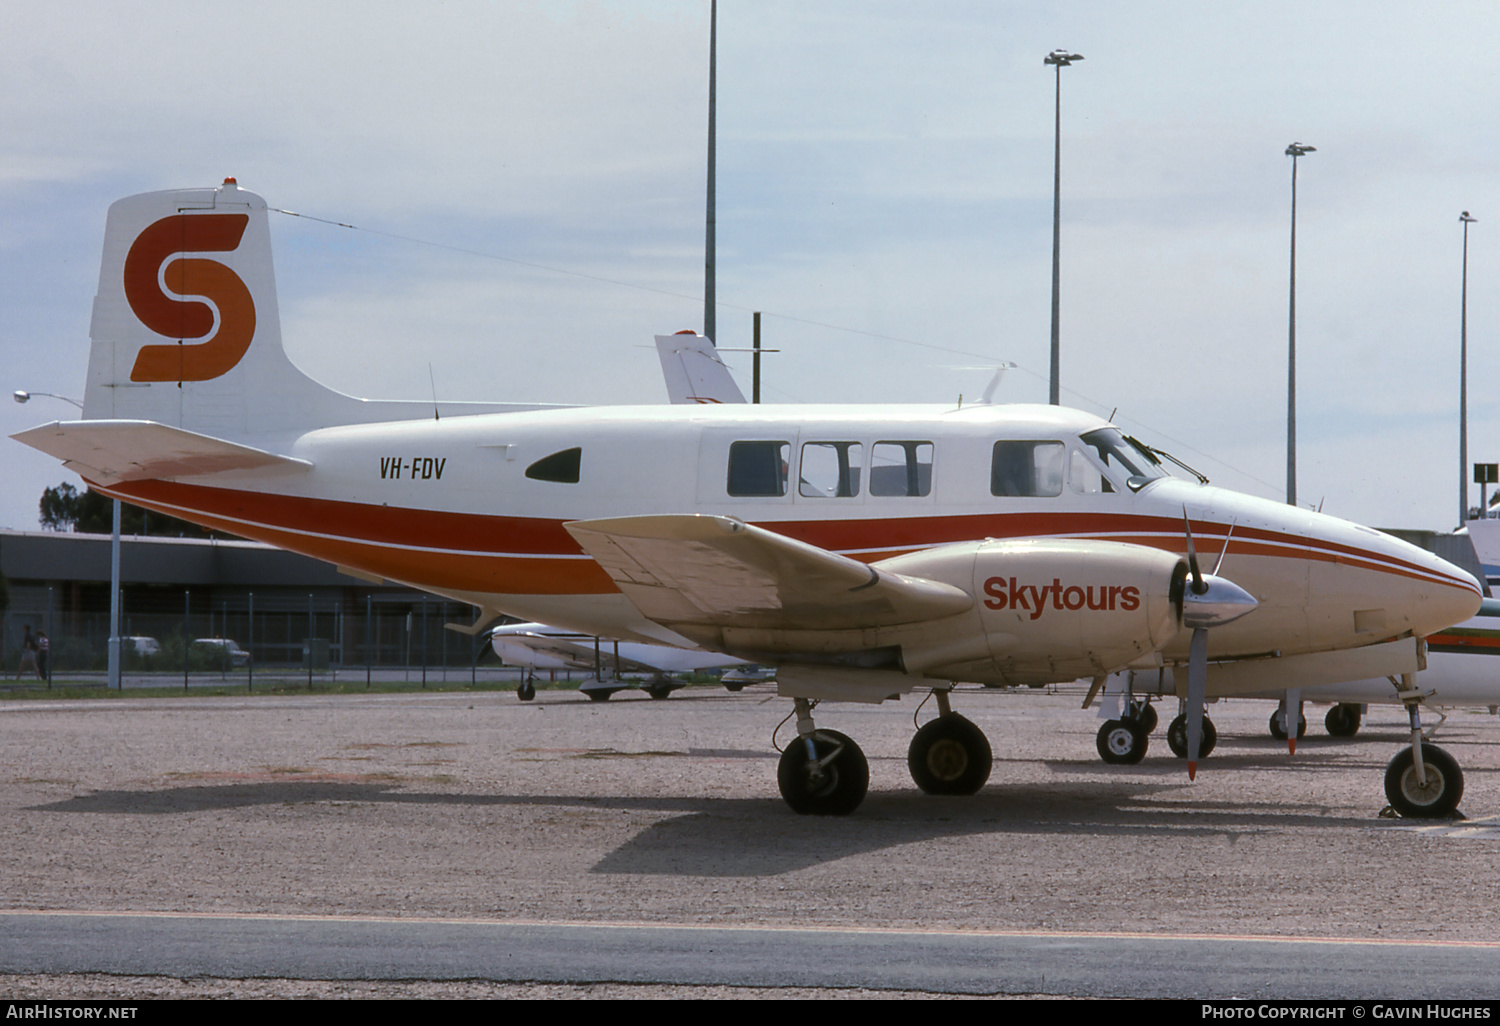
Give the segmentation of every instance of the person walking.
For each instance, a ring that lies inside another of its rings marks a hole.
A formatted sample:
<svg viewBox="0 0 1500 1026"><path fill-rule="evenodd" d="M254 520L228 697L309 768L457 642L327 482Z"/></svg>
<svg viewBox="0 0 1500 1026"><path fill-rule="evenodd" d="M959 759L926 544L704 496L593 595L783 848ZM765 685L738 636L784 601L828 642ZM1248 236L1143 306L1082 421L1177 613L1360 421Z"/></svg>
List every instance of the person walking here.
<svg viewBox="0 0 1500 1026"><path fill-rule="evenodd" d="M46 634L42 631L37 631L37 640L36 665L39 678L50 683L50 669L49 665L50 645Z"/></svg>
<svg viewBox="0 0 1500 1026"><path fill-rule="evenodd" d="M37 667L37 653L38 649L36 641L32 634L29 624L24 626L24 633L22 643L22 652L15 675L16 679L20 679L22 672L29 664L32 670L40 674Z"/></svg>

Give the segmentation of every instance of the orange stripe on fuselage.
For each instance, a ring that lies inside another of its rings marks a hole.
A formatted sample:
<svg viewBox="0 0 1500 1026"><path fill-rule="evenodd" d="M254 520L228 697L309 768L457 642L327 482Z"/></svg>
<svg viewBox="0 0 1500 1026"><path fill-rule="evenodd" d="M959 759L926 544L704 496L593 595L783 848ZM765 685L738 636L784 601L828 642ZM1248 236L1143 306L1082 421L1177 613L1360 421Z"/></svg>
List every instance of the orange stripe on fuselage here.
<svg viewBox="0 0 1500 1026"><path fill-rule="evenodd" d="M585 556L560 520L418 509L191 485L165 481L140 481L99 489L134 503L221 530L375 574L436 589L506 594L606 594L617 590L603 570ZM868 562L940 545L989 538L1069 537L1126 542L1178 553L1183 549L1182 523L1177 518L1134 514L1067 513L973 514L829 521L769 521L757 526ZM1407 561L1332 542L1261 529L1235 528L1229 557L1255 555L1338 563L1463 588L1464 583ZM1200 521L1192 529L1204 558L1216 557L1229 531L1228 525Z"/></svg>

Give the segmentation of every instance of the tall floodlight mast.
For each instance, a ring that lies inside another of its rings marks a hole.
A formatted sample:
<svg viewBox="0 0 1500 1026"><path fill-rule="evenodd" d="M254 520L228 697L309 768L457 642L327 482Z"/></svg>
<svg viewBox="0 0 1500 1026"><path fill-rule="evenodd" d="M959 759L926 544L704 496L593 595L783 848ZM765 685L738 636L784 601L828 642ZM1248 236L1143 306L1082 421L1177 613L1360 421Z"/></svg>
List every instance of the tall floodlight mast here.
<svg viewBox="0 0 1500 1026"><path fill-rule="evenodd" d="M1463 225L1463 242L1461 306L1460 439L1460 474L1459 478L1460 500L1459 528L1463 527L1468 519L1468 476L1469 472L1467 450L1467 344L1466 321L1467 299L1467 245L1468 225L1477 221L1466 211L1462 211L1460 220ZM1480 517L1487 512L1481 508Z"/></svg>
<svg viewBox="0 0 1500 1026"><path fill-rule="evenodd" d="M1044 64L1056 67L1055 112L1054 180L1053 240L1051 314L1051 344L1049 402L1053 405L1060 405L1060 352L1059 329L1060 294L1060 73L1062 68L1084 59L1082 55L1070 53L1060 48L1044 57Z"/></svg>
<svg viewBox="0 0 1500 1026"><path fill-rule="evenodd" d="M1296 292L1296 207L1297 161L1300 156L1315 151L1315 147L1294 142L1286 148L1285 154L1293 157L1292 180L1289 306L1289 346L1286 501L1288 505L1296 505L1296 389L1295 363L1296 347L1295 338L1296 316L1295 312Z"/></svg>
<svg viewBox="0 0 1500 1026"><path fill-rule="evenodd" d="M712 0L710 38L707 163L704 312L704 335L712 341L716 338L715 256L716 252L715 224L716 190L716 21L717 2Z"/></svg>

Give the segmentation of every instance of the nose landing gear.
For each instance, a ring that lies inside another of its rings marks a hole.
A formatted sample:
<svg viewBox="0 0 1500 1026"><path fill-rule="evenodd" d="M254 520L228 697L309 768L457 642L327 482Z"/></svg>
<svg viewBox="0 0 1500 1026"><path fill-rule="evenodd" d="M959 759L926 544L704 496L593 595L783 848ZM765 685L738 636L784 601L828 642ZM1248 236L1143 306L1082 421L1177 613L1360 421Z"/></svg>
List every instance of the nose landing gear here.
<svg viewBox="0 0 1500 1026"><path fill-rule="evenodd" d="M1412 744L1401 751L1388 763L1384 781L1385 794L1391 808L1404 818L1443 818L1454 814L1462 797L1464 785L1462 771L1452 756L1436 746L1423 743L1420 712L1423 695L1415 685L1415 674L1403 674L1399 682L1394 677L1390 678L1409 714Z"/></svg>

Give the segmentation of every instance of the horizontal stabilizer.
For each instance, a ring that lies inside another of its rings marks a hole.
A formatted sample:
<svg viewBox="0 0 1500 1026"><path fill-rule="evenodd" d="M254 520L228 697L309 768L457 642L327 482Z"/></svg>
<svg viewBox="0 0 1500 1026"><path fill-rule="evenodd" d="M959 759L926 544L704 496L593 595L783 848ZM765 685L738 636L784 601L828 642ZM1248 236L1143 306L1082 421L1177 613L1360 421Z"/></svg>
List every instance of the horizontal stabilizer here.
<svg viewBox="0 0 1500 1026"><path fill-rule="evenodd" d="M278 469L293 472L306 472L312 463L151 421L127 420L85 420L51 423L12 435L15 439L63 461L65 465L87 479L104 485L141 480L174 479L237 471Z"/></svg>
<svg viewBox="0 0 1500 1026"><path fill-rule="evenodd" d="M661 515L576 521L564 525L580 546L606 570L619 588L645 616L657 623L746 628L818 630L869 628L924 621L961 613L973 607L973 598L960 588L922 578L896 574L725 516Z"/></svg>

